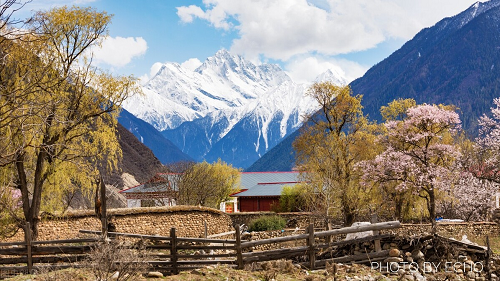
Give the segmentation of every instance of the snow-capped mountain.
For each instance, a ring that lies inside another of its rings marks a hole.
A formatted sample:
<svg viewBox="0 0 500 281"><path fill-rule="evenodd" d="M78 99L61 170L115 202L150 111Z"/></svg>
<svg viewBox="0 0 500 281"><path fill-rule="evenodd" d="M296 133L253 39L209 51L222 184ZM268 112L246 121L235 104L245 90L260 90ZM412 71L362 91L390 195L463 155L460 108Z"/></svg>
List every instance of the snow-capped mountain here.
<svg viewBox="0 0 500 281"><path fill-rule="evenodd" d="M200 67L193 71L185 69L178 63L165 63L157 73L143 88L144 96L135 96L126 102L124 108L133 114L149 123L161 132L184 152L199 161L205 160L211 162L219 158L238 167L247 167L303 123L301 117L317 110L316 102L305 94L309 85L295 83L278 65L268 64L256 65L240 56L232 55L226 50L220 50L213 57L209 57ZM315 81L329 81L339 84L346 84L345 80L340 74L327 71L318 77Z"/></svg>

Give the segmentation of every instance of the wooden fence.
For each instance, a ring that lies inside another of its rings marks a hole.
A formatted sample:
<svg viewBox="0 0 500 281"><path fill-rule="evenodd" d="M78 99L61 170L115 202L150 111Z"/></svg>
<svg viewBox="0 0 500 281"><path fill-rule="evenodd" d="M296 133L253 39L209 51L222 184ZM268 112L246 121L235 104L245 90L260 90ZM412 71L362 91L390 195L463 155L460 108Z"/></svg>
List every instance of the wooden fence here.
<svg viewBox="0 0 500 281"><path fill-rule="evenodd" d="M177 274L183 270L190 270L212 264L226 264L242 270L245 265L258 261L264 261L290 258L306 260L301 264L311 269L324 267L328 262L345 263L365 263L369 261L379 261L388 257L388 250L380 249L380 240L391 236L378 234L379 230L398 228L401 224L397 221L386 222L315 232L313 225L309 226L304 234L300 234L253 241L243 240L239 225L235 227L235 239L217 239L177 237L175 228L171 228L169 236L146 235L111 232L107 233L111 237L124 237L130 239L138 239L150 241L145 245L152 253L148 262L151 270L158 271L169 274ZM57 269L82 266L81 263L100 239L94 238L47 241L31 241L28 228L25 242L0 243L0 279L12 275L20 273L27 273L46 267ZM325 259L317 260L317 254L321 251L330 247L363 242L374 242L375 248L373 252L355 255L350 255ZM373 230L375 235L346 241L328 242L330 237L339 235ZM280 249L258 251L253 247L278 244ZM101 231L79 230L83 233L101 235ZM33 264L42 264L37 266Z"/></svg>
<svg viewBox="0 0 500 281"><path fill-rule="evenodd" d="M95 244L100 239L94 238L73 239L42 241L32 241L29 222L24 229L25 233L25 241L19 242L0 243L0 279L19 274L21 273L26 274L33 272L34 270L53 269L61 269L81 266L77 263L87 258L87 255ZM39 264L37 267L32 264Z"/></svg>

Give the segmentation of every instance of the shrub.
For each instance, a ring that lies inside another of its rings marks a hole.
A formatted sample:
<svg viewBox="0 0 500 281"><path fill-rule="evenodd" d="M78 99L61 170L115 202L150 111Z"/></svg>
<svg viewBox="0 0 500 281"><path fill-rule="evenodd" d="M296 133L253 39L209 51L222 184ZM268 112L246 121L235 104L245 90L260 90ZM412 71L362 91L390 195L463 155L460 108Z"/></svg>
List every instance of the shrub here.
<svg viewBox="0 0 500 281"><path fill-rule="evenodd" d="M281 195L279 202L279 206L276 211L283 212L296 212L305 211L307 208L307 197L306 199L307 191L305 186L299 184L292 186L284 186Z"/></svg>
<svg viewBox="0 0 500 281"><path fill-rule="evenodd" d="M149 254L142 245L136 248L128 246L123 242L115 240L104 241L94 246L88 258L84 263L85 266L90 269L95 278L100 281L111 280L119 281L136 280L139 275L147 270L149 266L147 262L149 258Z"/></svg>
<svg viewBox="0 0 500 281"><path fill-rule="evenodd" d="M275 215L271 216L263 216L259 218L255 219L251 221L249 227L249 231L261 231L276 230L283 229L286 225L286 220L283 218L279 216Z"/></svg>

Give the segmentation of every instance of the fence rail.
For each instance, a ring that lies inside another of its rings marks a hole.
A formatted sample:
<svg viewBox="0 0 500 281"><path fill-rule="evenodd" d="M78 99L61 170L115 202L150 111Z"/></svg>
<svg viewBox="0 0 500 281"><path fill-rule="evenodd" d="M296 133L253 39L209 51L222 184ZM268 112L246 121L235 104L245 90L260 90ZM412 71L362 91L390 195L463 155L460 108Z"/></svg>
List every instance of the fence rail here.
<svg viewBox="0 0 500 281"><path fill-rule="evenodd" d="M148 235L112 232L106 233L109 237L147 240L146 248L152 251L148 262L151 269L177 275L180 271L202 267L212 264L225 264L241 269L247 264L259 261L266 261L287 258L300 258L306 261L301 264L312 269L323 267L329 262L354 262L358 263L381 260L388 256L388 251L379 249L369 253L317 260L317 254L321 251L330 247L372 241L380 246L380 240L391 236L387 234L378 235L378 230L399 228L401 224L397 221L391 221L353 227L349 227L326 231L315 232L312 224L306 229L306 233L274 238L252 241L241 240L242 233L239 225L235 226L234 239L220 239L177 237L176 228L171 228L169 236ZM53 268L78 267L102 238L67 239L63 240L39 241L30 241L29 225L26 229L27 236L24 242L0 243L0 279L4 278L17 273L30 273L37 269L44 268L49 264ZM365 231L374 231L377 235L345 241L329 242L331 236ZM280 244L281 249L257 251L249 251L258 246ZM83 234L102 235L101 231L79 230ZM283 242L295 242L285 244ZM37 266L32 264L43 264Z"/></svg>

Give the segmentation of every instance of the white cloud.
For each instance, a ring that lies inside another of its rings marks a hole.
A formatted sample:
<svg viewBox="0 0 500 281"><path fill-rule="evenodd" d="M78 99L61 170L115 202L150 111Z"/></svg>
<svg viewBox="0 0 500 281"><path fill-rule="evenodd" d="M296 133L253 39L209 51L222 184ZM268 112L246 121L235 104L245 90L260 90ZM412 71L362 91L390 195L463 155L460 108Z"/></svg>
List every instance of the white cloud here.
<svg viewBox="0 0 500 281"><path fill-rule="evenodd" d="M157 74L163 64L159 62L154 63L151 67L150 70L149 78L150 76L151 78Z"/></svg>
<svg viewBox="0 0 500 281"><path fill-rule="evenodd" d="M233 25L227 21L227 17L229 16L226 12L224 6L215 6L208 10L204 11L198 6L194 5L189 6L185 6L177 7L177 14L183 22L189 23L193 22L195 17L209 21L214 27L219 28L226 30L230 29Z"/></svg>
<svg viewBox="0 0 500 281"><path fill-rule="evenodd" d="M337 73L341 77L345 78L348 83L355 79L362 76L368 68L367 66L363 66L357 63L352 61L310 56L299 56L288 61L285 65L285 70L295 82L303 83L313 81L318 76L330 69L333 73Z"/></svg>
<svg viewBox="0 0 500 281"><path fill-rule="evenodd" d="M130 63L133 58L145 54L148 47L146 41L141 37L129 37L125 38L121 37L107 37L103 43L101 48L97 48L93 49L94 57L94 61L99 64L103 63L115 67L122 67Z"/></svg>
<svg viewBox="0 0 500 281"><path fill-rule="evenodd" d="M179 7L177 13L181 21L188 23L197 18L205 20L215 27L227 30L232 28L237 31L239 36L232 42L231 51L250 57L264 56L285 61L297 55L306 54L337 55L369 49L389 38L410 39L422 28L432 25L444 17L455 15L473 4L476 0L421 0L417 1L399 0L316 0L312 1L298 0L257 1L253 0L204 0L204 7L194 5Z"/></svg>
<svg viewBox="0 0 500 281"><path fill-rule="evenodd" d="M205 12L199 7L195 5L191 5L186 7L187 6L178 7L177 10L178 10L177 14L183 22L189 23L193 22L195 16L196 17L205 19Z"/></svg>
<svg viewBox="0 0 500 281"><path fill-rule="evenodd" d="M193 71L197 68L202 65L202 63L199 59L195 58L191 58L181 64L181 68L182 67L188 70Z"/></svg>

